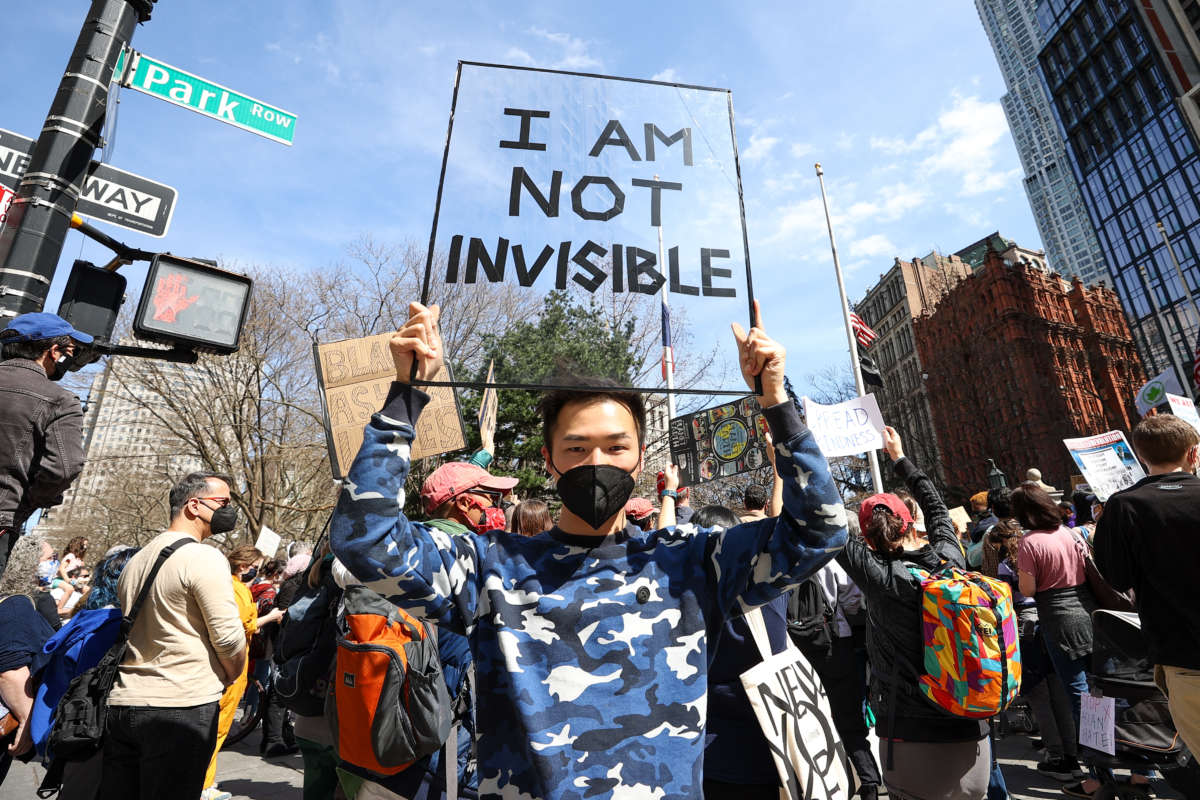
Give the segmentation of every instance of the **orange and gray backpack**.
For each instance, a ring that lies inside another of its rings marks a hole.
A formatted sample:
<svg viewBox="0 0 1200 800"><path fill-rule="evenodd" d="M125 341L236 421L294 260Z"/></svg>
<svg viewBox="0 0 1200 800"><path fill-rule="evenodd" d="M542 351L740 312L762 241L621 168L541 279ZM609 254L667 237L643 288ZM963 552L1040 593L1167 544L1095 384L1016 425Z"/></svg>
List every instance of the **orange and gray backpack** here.
<svg viewBox="0 0 1200 800"><path fill-rule="evenodd" d="M449 737L454 712L439 661L436 629L416 619L364 586L346 587L339 617L336 661L326 715L331 725L337 757L372 773L385 777L397 774L422 757L436 752Z"/></svg>

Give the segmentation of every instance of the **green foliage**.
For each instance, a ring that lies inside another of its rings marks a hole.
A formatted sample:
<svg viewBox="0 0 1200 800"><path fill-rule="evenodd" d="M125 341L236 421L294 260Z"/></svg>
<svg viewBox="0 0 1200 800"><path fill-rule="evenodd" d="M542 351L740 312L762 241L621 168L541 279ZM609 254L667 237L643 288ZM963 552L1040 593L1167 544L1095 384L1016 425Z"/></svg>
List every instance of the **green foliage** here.
<svg viewBox="0 0 1200 800"><path fill-rule="evenodd" d="M494 378L498 383L552 384L574 385L589 377L605 377L630 386L639 365L633 346L634 320L628 319L614 328L598 306L573 301L565 291L547 294L540 316L517 323L502 335L484 335L482 369L470 379L484 382L489 361L494 362ZM545 488L546 478L543 470L541 420L536 407L542 393L529 390L500 390L499 394L494 472L520 478L518 490L523 496L537 495ZM479 392L461 401L471 444L477 447L480 438L475 423L479 405Z"/></svg>

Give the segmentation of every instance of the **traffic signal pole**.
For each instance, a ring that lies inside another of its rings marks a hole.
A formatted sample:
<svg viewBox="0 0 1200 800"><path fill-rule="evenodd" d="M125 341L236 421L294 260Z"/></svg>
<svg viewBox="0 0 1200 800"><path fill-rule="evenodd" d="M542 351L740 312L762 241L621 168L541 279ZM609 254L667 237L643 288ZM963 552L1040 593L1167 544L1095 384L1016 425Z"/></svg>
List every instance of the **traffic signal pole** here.
<svg viewBox="0 0 1200 800"><path fill-rule="evenodd" d="M9 317L42 309L58 264L69 227L93 154L100 144L110 84L120 52L129 43L136 23L148 20L154 0L93 0L25 172L0 233L0 326Z"/></svg>

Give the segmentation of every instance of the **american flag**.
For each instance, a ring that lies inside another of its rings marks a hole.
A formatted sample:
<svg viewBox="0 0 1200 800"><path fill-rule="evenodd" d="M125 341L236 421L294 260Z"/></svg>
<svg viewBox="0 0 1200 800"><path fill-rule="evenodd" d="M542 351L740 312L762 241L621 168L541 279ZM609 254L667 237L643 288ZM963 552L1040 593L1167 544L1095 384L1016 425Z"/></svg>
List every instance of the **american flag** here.
<svg viewBox="0 0 1200 800"><path fill-rule="evenodd" d="M861 347L867 347L877 338L877 334L854 312L850 312L850 320L855 333L856 339Z"/></svg>
<svg viewBox="0 0 1200 800"><path fill-rule="evenodd" d="M662 374L663 380L667 379L668 373L673 374L674 370L673 349L671 341L671 324L669 307L664 293L662 300L662 344L663 348L662 361Z"/></svg>

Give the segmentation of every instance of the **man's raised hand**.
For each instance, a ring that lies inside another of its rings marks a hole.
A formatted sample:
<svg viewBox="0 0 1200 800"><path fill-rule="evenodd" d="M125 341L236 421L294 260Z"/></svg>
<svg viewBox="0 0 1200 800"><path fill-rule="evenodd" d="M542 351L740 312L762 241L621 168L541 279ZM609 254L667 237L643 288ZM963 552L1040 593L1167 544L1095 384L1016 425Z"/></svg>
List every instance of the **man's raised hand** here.
<svg viewBox="0 0 1200 800"><path fill-rule="evenodd" d="M764 408L787 401L788 397L784 388L784 377L786 352L783 346L766 335L762 327L759 303L756 299L754 305L755 324L747 333L738 322L732 323L732 329L737 342L740 368L749 388L755 388L755 377L760 378L762 385L759 403Z"/></svg>
<svg viewBox="0 0 1200 800"><path fill-rule="evenodd" d="M409 319L390 339L389 345L397 372L396 381L408 384L412 376L412 365L415 356L417 365L416 378L422 380L433 380L441 368L443 357L443 348L438 326L440 308L437 304L426 307L413 301L409 306Z"/></svg>

